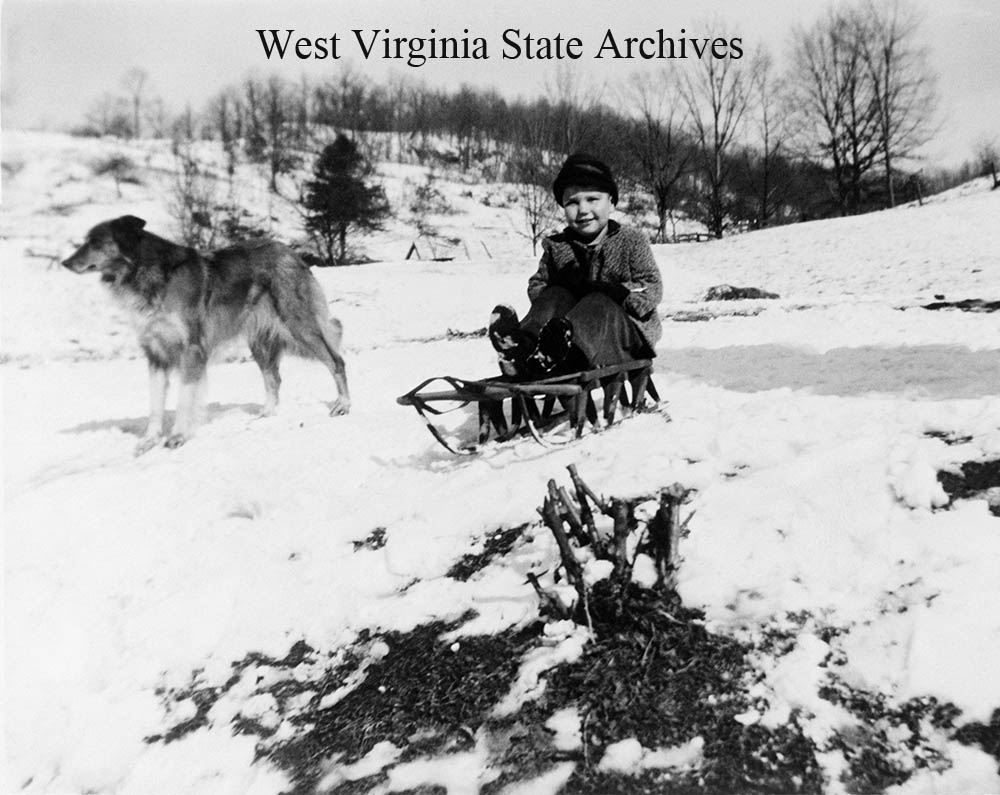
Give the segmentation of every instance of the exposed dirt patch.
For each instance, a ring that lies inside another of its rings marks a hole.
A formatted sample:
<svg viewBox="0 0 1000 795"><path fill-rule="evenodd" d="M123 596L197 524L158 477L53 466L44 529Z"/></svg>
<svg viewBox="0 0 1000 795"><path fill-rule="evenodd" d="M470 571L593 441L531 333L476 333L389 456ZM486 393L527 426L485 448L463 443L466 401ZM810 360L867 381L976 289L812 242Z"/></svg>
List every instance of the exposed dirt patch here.
<svg viewBox="0 0 1000 795"><path fill-rule="evenodd" d="M482 788L484 795L501 791L504 785L536 776L569 759L578 765L564 791L573 793L768 792L815 792L823 784L812 746L793 721L777 730L742 725L733 718L749 707L746 689L754 676L747 657L750 646L705 631L699 613L670 603L651 591L635 588L624 602L618 594L596 587L591 607L597 638L586 646L582 660L550 671L545 693L509 718L493 717L492 708L510 691L525 653L541 644L541 624L496 635L449 642L440 636L459 624L432 623L403 634L364 635L353 648L313 678L297 675L321 658L305 644L297 644L283 661L252 654L239 663L225 687L164 694L174 701L191 699L198 705L197 715L148 742L169 742L208 723L208 712L230 690L249 677L264 682L254 697L269 697L282 714L296 700L309 699L305 707L289 713L294 732L290 739L278 739L277 721L237 715L232 731L259 736L258 753L289 773L293 793L363 793L387 779L381 770L353 781L322 782L334 765L352 764L386 741L402 750L395 762L470 750L485 737L491 766L499 777ZM607 745L632 736L649 749L681 745L699 736L704 740L702 764L689 770L650 771L636 776L602 770L599 765ZM582 747L572 751L558 750L545 724L556 711L575 706L581 717ZM350 691L326 708L322 701L343 689ZM384 645L381 655L371 655L376 643Z"/></svg>
<svg viewBox="0 0 1000 795"><path fill-rule="evenodd" d="M1000 301L988 301L981 299L965 299L957 301L937 301L922 306L923 309L932 310L956 309L961 311L972 312L994 312L1000 310Z"/></svg>
<svg viewBox="0 0 1000 795"><path fill-rule="evenodd" d="M821 789L822 778L811 742L803 736L795 720L777 730L743 725L734 718L752 704L746 690L755 676L747 657L753 647L706 631L701 623L702 615L646 590L634 588L618 616L616 595L595 591L592 607L598 639L587 647L579 663L557 669L551 676L544 700L531 709L552 712L564 705L575 704L582 717L583 748L581 762L566 788L569 793L769 792L815 792ZM687 771L667 770L649 771L638 777L600 770L600 760L607 745L633 736L647 749L679 746L699 737L704 741L701 765Z"/></svg>
<svg viewBox="0 0 1000 795"><path fill-rule="evenodd" d="M949 446L955 446L972 442L973 436L959 434L949 431L935 430L924 433L926 437L939 439Z"/></svg>
<svg viewBox="0 0 1000 795"><path fill-rule="evenodd" d="M374 551L383 548L387 542L387 532L385 527L380 526L375 528L369 536L363 540L352 542L354 551L357 552L365 549Z"/></svg>
<svg viewBox="0 0 1000 795"><path fill-rule="evenodd" d="M264 755L289 772L295 784L292 793L313 793L330 758L336 755L344 765L360 759L379 742L390 742L404 750L399 762L422 756L470 749L474 745L476 732L487 720L491 707L505 695L517 671L521 655L537 641L538 627L492 636L466 638L454 643L440 641L441 634L458 625L438 623L421 626L407 634L391 633L379 637L389 650L382 659L366 668L364 681L331 708L304 711L294 722L309 727L296 738L267 750ZM378 773L355 782L345 782L334 791L340 793L363 792L385 777ZM355 671L341 669L330 680L312 684L320 692L333 692Z"/></svg>
<svg viewBox="0 0 1000 795"><path fill-rule="evenodd" d="M950 762L937 747L938 737L933 736L936 730L951 730L960 712L953 704L940 704L933 697L913 699L898 706L890 706L883 694L860 691L834 679L833 683L819 691L822 697L845 708L859 719L858 725L837 732L831 746L843 754L848 766L841 780L848 791L854 793L876 793L907 781L916 771L926 769L941 771L950 767Z"/></svg>
<svg viewBox="0 0 1000 795"><path fill-rule="evenodd" d="M508 553L531 525L524 524L510 528L501 528L495 531L486 538L482 552L478 553L470 553L463 556L449 569L446 576L463 582L469 580L472 575L488 566L492 561Z"/></svg>
<svg viewBox="0 0 1000 795"><path fill-rule="evenodd" d="M724 301L754 299L777 299L780 295L755 287L738 287L726 284L710 287L707 291L702 300L707 301Z"/></svg>
<svg viewBox="0 0 1000 795"><path fill-rule="evenodd" d="M722 317L752 317L763 313L763 307L753 307L726 311L718 311L706 309L680 310L669 314L664 317L674 322L705 322Z"/></svg>
<svg viewBox="0 0 1000 795"><path fill-rule="evenodd" d="M967 724L958 729L955 735L957 740L966 744L979 746L984 751L1000 761L1000 708L992 712L990 723L986 724L975 722Z"/></svg>
<svg viewBox="0 0 1000 795"><path fill-rule="evenodd" d="M158 693L166 705L187 701L192 702L196 709L194 715L179 722L164 734L150 736L144 739L149 743L160 742L168 743L177 740L209 723L209 713L219 700L237 684L245 671L253 667L261 666L274 669L293 670L311 656L315 650L303 641L297 641L290 649L288 654L282 659L272 658L257 652L251 652L242 660L233 664L233 674L221 687L204 687L197 684L201 671L196 671L192 676L192 683L190 687L178 690L163 690ZM307 689L305 686L298 688L293 685L291 689L284 688L286 697L294 695Z"/></svg>
<svg viewBox="0 0 1000 795"><path fill-rule="evenodd" d="M1000 489L1000 459L988 461L970 461L961 465L961 470L959 474L946 471L940 471L937 477L943 488L952 500L988 496L987 492L993 489ZM1000 500L989 497L990 510L995 516L1000 516Z"/></svg>

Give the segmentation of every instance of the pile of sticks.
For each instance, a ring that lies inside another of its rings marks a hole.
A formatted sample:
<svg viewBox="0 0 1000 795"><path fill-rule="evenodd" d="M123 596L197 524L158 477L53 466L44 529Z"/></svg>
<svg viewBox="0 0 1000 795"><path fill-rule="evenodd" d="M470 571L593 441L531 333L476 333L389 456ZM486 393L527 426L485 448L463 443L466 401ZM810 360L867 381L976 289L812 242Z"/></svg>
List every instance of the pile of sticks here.
<svg viewBox="0 0 1000 795"><path fill-rule="evenodd" d="M679 564L678 545L694 513L681 520L681 507L691 492L677 482L660 491L658 511L644 525L636 516L636 506L649 500L649 496L629 499L601 498L584 482L573 464L568 469L572 484L572 491L550 479L542 507L537 510L557 542L565 579L576 591L577 599L573 608L566 607L553 592L543 588L537 576L529 574L529 580L541 600L545 610L559 618L583 619L591 626L590 612L591 594L584 577L584 568L574 549L589 547L596 559L610 561L613 567L609 580L619 603L626 596L638 554L643 550L653 558L657 575L655 589L666 594L675 591ZM594 510L612 519L612 532L599 532ZM630 557L628 551L628 538L637 531L640 535Z"/></svg>

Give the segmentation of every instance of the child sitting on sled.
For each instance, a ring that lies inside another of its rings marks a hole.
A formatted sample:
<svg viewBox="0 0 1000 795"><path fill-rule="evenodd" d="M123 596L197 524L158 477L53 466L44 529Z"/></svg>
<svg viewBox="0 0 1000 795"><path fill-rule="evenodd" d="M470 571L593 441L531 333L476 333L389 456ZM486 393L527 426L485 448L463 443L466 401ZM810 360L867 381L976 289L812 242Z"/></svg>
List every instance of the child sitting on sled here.
<svg viewBox="0 0 1000 795"><path fill-rule="evenodd" d="M554 181L553 192L564 212L567 224L564 230L543 240L543 253L537 270L528 281L530 308L522 320L508 304L494 307L488 330L503 374L515 380L537 379L652 357L662 331L657 309L662 297L662 280L648 240L638 230L622 226L608 217L619 198L614 176L606 164L586 154L573 154L566 160Z"/></svg>

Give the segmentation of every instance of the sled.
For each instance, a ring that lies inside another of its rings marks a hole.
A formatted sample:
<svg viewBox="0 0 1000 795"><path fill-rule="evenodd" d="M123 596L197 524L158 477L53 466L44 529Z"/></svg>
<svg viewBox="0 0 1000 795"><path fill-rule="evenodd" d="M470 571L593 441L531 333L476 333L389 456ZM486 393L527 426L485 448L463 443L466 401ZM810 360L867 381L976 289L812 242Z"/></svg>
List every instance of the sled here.
<svg viewBox="0 0 1000 795"><path fill-rule="evenodd" d="M499 442L507 441L517 436L528 434L539 444L550 446L556 442L546 439L545 430L568 418L572 438L580 438L588 424L593 427L613 424L618 414L628 415L645 409L647 396L657 405L660 399L651 377L652 360L642 359L533 381L514 381L504 376L470 380L449 376L439 376L428 379L397 399L397 403L414 407L436 440L453 454L471 455L492 438ZM438 415L473 404L478 405L478 444L457 446L449 441L428 415ZM595 394L602 396L601 411L597 409ZM440 408L440 404L452 404L449 409Z"/></svg>

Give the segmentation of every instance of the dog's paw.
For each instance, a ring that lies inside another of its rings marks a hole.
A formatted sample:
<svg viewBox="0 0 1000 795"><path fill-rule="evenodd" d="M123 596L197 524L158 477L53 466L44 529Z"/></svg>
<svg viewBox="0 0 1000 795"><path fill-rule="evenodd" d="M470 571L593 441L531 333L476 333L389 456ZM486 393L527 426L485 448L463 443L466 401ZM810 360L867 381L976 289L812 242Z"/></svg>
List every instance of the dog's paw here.
<svg viewBox="0 0 1000 795"><path fill-rule="evenodd" d="M143 455L159 445L160 441L160 437L156 436L146 436L139 441L134 449L133 455L136 457Z"/></svg>
<svg viewBox="0 0 1000 795"><path fill-rule="evenodd" d="M350 410L350 400L342 397L336 400L332 405L330 412L330 416L340 416L348 414Z"/></svg>
<svg viewBox="0 0 1000 795"><path fill-rule="evenodd" d="M189 438L186 434L176 433L171 435L166 439L165 446L169 449L175 449L181 446L187 442Z"/></svg>

